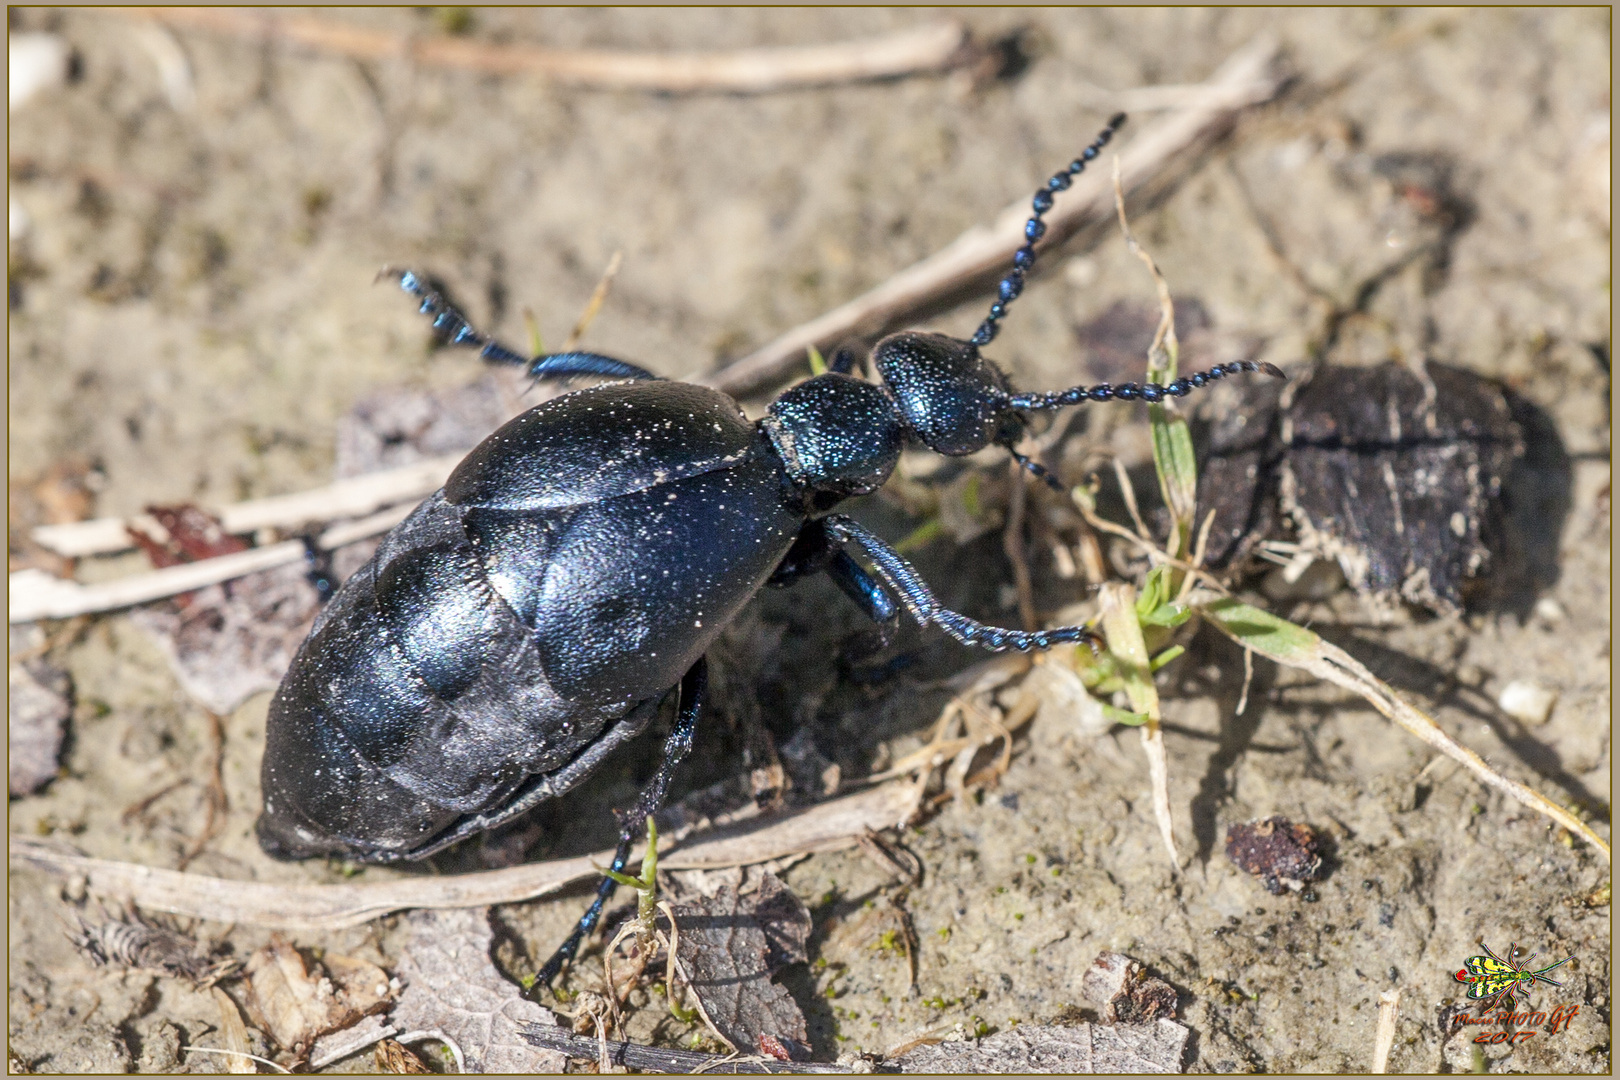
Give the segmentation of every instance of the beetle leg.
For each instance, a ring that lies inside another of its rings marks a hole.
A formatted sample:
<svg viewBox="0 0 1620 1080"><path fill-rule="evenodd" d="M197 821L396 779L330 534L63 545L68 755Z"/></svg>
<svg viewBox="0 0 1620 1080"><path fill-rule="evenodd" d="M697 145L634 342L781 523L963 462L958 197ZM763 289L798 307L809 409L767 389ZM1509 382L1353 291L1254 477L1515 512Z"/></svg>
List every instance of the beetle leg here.
<svg viewBox="0 0 1620 1080"><path fill-rule="evenodd" d="M875 625L868 630L850 635L841 644L837 661L845 676L856 682L870 684L881 682L912 661L913 657L901 655L881 664L857 664L889 648L899 625L899 606L885 587L864 570L847 552L839 549L827 569L828 574L844 594L857 604Z"/></svg>
<svg viewBox="0 0 1620 1080"><path fill-rule="evenodd" d="M568 352L531 357L525 356L473 329L464 315L451 305L415 272L391 267L383 270L378 277L395 277L403 290L420 299L419 312L432 317L435 330L439 331L450 345L478 348L482 359L491 363L525 367L535 380L588 375L617 378L654 379L659 377L643 368L614 358L586 352Z"/></svg>
<svg viewBox="0 0 1620 1080"><path fill-rule="evenodd" d="M868 630L851 634L841 643L837 660L842 674L854 682L869 684L880 682L911 662L911 657L900 656L880 665L862 665L858 662L882 651L890 645L898 626L898 606L884 587L843 551L839 542L828 535L821 521L815 520L807 523L767 582L772 587L787 587L812 574L825 571L845 594L877 625Z"/></svg>
<svg viewBox="0 0 1620 1080"><path fill-rule="evenodd" d="M643 834L646 821L662 807L673 773L692 747L698 718L706 694L707 674L706 658L700 657L684 676L679 689L679 705L676 722L665 743L663 760L658 771L640 795L635 807L621 817L620 840L610 868L616 873L622 873L635 843ZM538 973L535 986L549 985L567 961L572 958L585 938L596 927L606 904L616 891L617 883L612 877L604 877L594 901L569 936Z"/></svg>
<svg viewBox="0 0 1620 1080"><path fill-rule="evenodd" d="M838 544L827 536L820 520L805 523L794 542L766 582L771 587L786 587L796 583L802 578L827 569L834 555L840 550Z"/></svg>
<svg viewBox="0 0 1620 1080"><path fill-rule="evenodd" d="M936 625L961 643L998 651L1013 648L1024 651L1034 648L1044 649L1061 642L1099 642L1101 637L1087 627L1072 626L1029 632L989 626L943 607L912 565L881 538L847 516L831 515L822 519L825 530L835 539L855 544L863 550L884 582L899 595L906 608L921 626Z"/></svg>
<svg viewBox="0 0 1620 1080"><path fill-rule="evenodd" d="M610 753L644 730L656 712L658 702L654 700L637 709L601 735L573 760L556 772L534 777L508 797L509 801L494 812L465 818L451 830L437 837L424 846L404 853L389 853L364 859L370 862L416 861L439 852L473 836L512 821L541 803L559 797L572 789L593 772Z"/></svg>
<svg viewBox="0 0 1620 1080"><path fill-rule="evenodd" d="M604 355L587 352L572 351L568 352L542 355L530 360L518 357L515 362L527 365L529 374L536 380L555 378L559 379L582 375L618 378L657 380L659 377L641 367Z"/></svg>
<svg viewBox="0 0 1620 1080"><path fill-rule="evenodd" d="M306 569L306 579L315 590L320 604L325 605L334 594L339 584L332 576L332 552L319 546L313 534L307 534L301 537L304 547L304 557Z"/></svg>
<svg viewBox="0 0 1620 1080"><path fill-rule="evenodd" d="M828 366L828 371L843 374L849 374L853 372L858 359L856 352L849 345L839 346Z"/></svg>

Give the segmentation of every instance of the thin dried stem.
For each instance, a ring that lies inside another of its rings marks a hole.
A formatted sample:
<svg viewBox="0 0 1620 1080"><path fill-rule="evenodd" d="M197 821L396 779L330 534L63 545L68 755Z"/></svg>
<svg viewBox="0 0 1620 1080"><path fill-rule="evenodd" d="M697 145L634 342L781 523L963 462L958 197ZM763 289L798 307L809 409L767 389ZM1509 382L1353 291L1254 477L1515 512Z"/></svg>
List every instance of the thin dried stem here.
<svg viewBox="0 0 1620 1080"><path fill-rule="evenodd" d="M1192 606L1209 622L1240 645L1285 666L1301 669L1357 694L1395 724L1434 749L1464 766L1485 784L1554 821L1601 852L1605 860L1611 859L1611 846L1575 815L1529 787L1503 776L1470 749L1456 742L1429 716L1406 702L1348 653L1308 631L1228 599L1195 599ZM1222 613L1231 611L1248 620L1268 620L1287 629L1288 637L1266 631L1266 626L1229 625Z"/></svg>
<svg viewBox="0 0 1620 1080"><path fill-rule="evenodd" d="M1017 460L1010 460L1008 464L1011 471L1011 488L1007 520L1003 532L1003 549L1012 566L1020 617L1025 631L1035 631L1038 627L1024 529L1028 496L1028 484L1023 469Z"/></svg>
<svg viewBox="0 0 1620 1080"><path fill-rule="evenodd" d="M81 876L91 894L127 899L143 909L197 918L291 930L328 930L357 925L391 912L414 908L478 907L527 900L555 892L574 882L598 877L597 866L611 860L612 852L470 874L317 885L234 880L90 857L37 838L14 835L10 838L10 863L65 877ZM833 851L856 847L865 831L903 825L917 809L917 794L911 784L892 784L858 792L803 810L766 819L747 806L721 827L682 840L660 863L669 869L710 869L761 863L804 852Z"/></svg>
<svg viewBox="0 0 1620 1080"><path fill-rule="evenodd" d="M1133 486L1124 465L1116 456L1111 461L1126 507L1140 538L1151 543L1151 536L1140 513Z"/></svg>
<svg viewBox="0 0 1620 1080"><path fill-rule="evenodd" d="M1129 227L1122 184L1120 160L1117 154L1113 158L1112 178L1114 201L1117 217L1129 251L1144 262L1155 285L1160 306L1161 318L1149 351L1149 380L1162 383L1173 381L1175 377L1174 361L1179 349L1175 330L1173 304L1167 282L1149 253L1137 242Z"/></svg>
<svg viewBox="0 0 1620 1080"><path fill-rule="evenodd" d="M956 22L934 23L881 38L810 46L771 47L700 53L654 53L605 50L571 50L501 44L457 36L419 36L364 28L314 15L227 8L114 8L121 15L162 20L169 25L260 40L278 41L367 61L401 60L420 65L499 75L530 75L577 87L673 93L757 93L941 72L976 61L979 53L969 46L964 28Z"/></svg>
<svg viewBox="0 0 1620 1080"><path fill-rule="evenodd" d="M575 325L559 351L569 352L575 349L590 325L594 320L604 304L613 282L621 267L623 259L622 251L615 251Z"/></svg>
<svg viewBox="0 0 1620 1080"><path fill-rule="evenodd" d="M1171 556L1155 543L1093 513L1080 500L1075 500L1075 504L1085 519L1093 528L1128 540L1146 552L1150 557L1184 570L1191 576L1196 576L1205 586L1222 595L1231 595L1224 584L1197 565Z"/></svg>

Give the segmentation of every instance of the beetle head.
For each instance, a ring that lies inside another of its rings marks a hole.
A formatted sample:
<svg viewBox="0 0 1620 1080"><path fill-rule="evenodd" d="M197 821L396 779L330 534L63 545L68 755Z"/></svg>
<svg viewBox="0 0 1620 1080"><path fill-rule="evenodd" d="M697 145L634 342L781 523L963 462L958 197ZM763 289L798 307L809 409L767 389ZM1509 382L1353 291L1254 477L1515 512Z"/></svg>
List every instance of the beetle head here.
<svg viewBox="0 0 1620 1080"><path fill-rule="evenodd" d="M910 433L936 452L951 456L968 455L992 444L1012 446L1023 433L1024 418L1010 406L1007 378L993 363L982 357L974 344L934 333L902 332L880 340L873 351L875 369L893 395L895 405Z"/></svg>

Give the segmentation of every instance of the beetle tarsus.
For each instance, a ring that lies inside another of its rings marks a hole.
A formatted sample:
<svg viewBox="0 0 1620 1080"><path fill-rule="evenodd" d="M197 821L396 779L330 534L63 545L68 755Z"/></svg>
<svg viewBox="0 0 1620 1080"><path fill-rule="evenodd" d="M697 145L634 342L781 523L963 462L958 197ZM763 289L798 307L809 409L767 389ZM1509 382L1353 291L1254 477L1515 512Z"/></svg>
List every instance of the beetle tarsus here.
<svg viewBox="0 0 1620 1080"><path fill-rule="evenodd" d="M403 290L420 300L419 312L432 317L433 329L450 345L477 348L482 359L495 364L524 367L535 380L594 376L615 378L654 379L659 377L643 368L614 358L593 353L574 351L529 357L475 330L465 316L427 283L421 275L409 269L388 267L379 273L378 280L394 278Z"/></svg>

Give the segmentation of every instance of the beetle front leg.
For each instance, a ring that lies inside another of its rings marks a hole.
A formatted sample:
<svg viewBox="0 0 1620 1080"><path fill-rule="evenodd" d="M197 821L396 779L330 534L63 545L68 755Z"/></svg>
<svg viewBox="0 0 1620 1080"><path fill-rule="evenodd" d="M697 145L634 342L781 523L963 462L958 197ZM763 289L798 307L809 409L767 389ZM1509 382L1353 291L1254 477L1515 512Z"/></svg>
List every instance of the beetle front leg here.
<svg viewBox="0 0 1620 1080"><path fill-rule="evenodd" d="M670 782L676 769L692 748L698 718L706 694L707 674L706 658L700 657L682 679L679 690L679 705L675 724L664 745L664 757L658 771L640 795L635 807L621 817L620 839L610 868L615 873L622 873L636 841L641 838L647 821L663 806ZM549 986L566 962L572 959L581 944L596 926L607 903L618 887L613 877L604 877L594 901L566 940L540 970L535 986Z"/></svg>
<svg viewBox="0 0 1620 1080"><path fill-rule="evenodd" d="M845 551L839 549L827 568L827 573L844 593L876 624L869 630L852 634L841 643L837 660L844 675L853 682L868 685L881 683L912 662L914 657L908 654L900 654L882 663L859 663L881 653L890 646L898 629L899 621L899 606L883 585L869 574Z"/></svg>
<svg viewBox="0 0 1620 1080"><path fill-rule="evenodd" d="M839 645L838 666L845 676L857 682L870 683L882 681L909 661L909 657L897 657L887 663L870 667L858 667L858 662L882 651L890 645L898 628L899 607L890 594L842 549L840 542L829 535L821 520L807 523L766 584L776 587L786 587L811 574L825 571L834 582L876 625L869 630L851 634Z"/></svg>
<svg viewBox="0 0 1620 1080"><path fill-rule="evenodd" d="M1024 651L1034 648L1045 649L1057 643L1084 641L1094 646L1102 640L1096 632L1078 625L1030 632L989 626L943 607L910 563L877 535L845 515L831 515L821 520L827 533L837 540L855 544L865 553L884 582L898 594L908 610L921 626L936 625L961 643L998 651L1013 648Z"/></svg>

